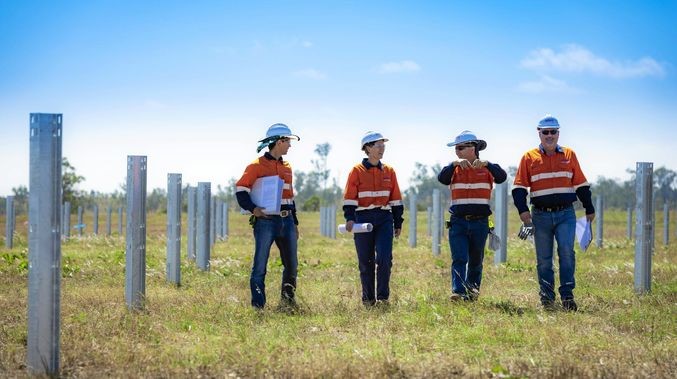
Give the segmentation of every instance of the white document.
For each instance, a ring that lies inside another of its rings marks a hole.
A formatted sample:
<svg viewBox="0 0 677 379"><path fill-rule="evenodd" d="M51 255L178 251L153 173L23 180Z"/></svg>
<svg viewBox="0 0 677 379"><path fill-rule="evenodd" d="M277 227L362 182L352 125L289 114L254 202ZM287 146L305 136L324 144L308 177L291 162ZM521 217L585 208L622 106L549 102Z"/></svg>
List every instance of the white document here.
<svg viewBox="0 0 677 379"><path fill-rule="evenodd" d="M591 224L584 215L583 217L577 219L576 224L576 237L582 250L586 251L590 244L593 238Z"/></svg>
<svg viewBox="0 0 677 379"><path fill-rule="evenodd" d="M284 182L279 176L275 175L274 176L270 176L258 178L254 183L250 192L250 196L254 204L258 207L264 208L264 213L270 215L280 215L282 194Z"/></svg>
<svg viewBox="0 0 677 379"><path fill-rule="evenodd" d="M362 233L371 232L373 229L373 225L370 223L354 223L353 225L352 232L355 233ZM339 223L338 228L339 233L343 234L347 232L345 224L340 224Z"/></svg>

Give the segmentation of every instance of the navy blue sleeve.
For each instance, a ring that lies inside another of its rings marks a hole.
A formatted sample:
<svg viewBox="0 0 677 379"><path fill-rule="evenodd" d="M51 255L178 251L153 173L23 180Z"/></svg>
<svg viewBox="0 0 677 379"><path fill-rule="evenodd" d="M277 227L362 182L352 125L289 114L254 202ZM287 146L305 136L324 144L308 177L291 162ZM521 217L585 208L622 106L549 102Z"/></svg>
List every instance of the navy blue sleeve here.
<svg viewBox="0 0 677 379"><path fill-rule="evenodd" d="M500 166L500 165L488 162L487 168L491 173L494 178L494 182L498 184L503 183L507 178L507 173Z"/></svg>
<svg viewBox="0 0 677 379"><path fill-rule="evenodd" d="M438 175L438 181L443 184L447 185L451 184L452 179L455 167L454 168L453 163L452 163L442 169Z"/></svg>
<svg viewBox="0 0 677 379"><path fill-rule="evenodd" d="M589 186L582 186L576 189L576 194L586 211L586 215L595 213L594 204L593 206L591 191Z"/></svg>
<svg viewBox="0 0 677 379"><path fill-rule="evenodd" d="M393 215L394 229L401 229L404 220L403 218L404 206L402 205L398 205L396 206L392 206L391 210Z"/></svg>
<svg viewBox="0 0 677 379"><path fill-rule="evenodd" d="M529 211L529 208L527 204L527 197L528 193L526 189L522 188L514 188L512 191L512 195L514 204L517 209L519 214Z"/></svg>
<svg viewBox="0 0 677 379"><path fill-rule="evenodd" d="M349 205L343 205L344 217L346 221L346 222L351 221L355 222L355 215L357 206Z"/></svg>
<svg viewBox="0 0 677 379"><path fill-rule="evenodd" d="M248 192L244 191L240 191L236 192L236 198L238 203L241 208L253 213L254 210L256 206L251 199L250 195Z"/></svg>

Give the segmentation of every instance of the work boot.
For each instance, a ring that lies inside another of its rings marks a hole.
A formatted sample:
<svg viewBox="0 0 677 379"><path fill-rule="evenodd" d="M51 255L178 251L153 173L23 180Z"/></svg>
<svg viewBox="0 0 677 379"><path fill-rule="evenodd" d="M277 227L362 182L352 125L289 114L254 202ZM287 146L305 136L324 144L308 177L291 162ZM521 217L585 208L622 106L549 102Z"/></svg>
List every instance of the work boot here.
<svg viewBox="0 0 677 379"><path fill-rule="evenodd" d="M562 302L562 306L565 311L572 312L576 312L578 308L576 303L573 298L569 298L571 299L563 299Z"/></svg>
<svg viewBox="0 0 677 379"><path fill-rule="evenodd" d="M541 300L542 305L544 310L550 312L552 312L556 310L555 301L553 300L547 299L545 300Z"/></svg>
<svg viewBox="0 0 677 379"><path fill-rule="evenodd" d="M457 301L461 301L465 300L465 296L461 294L456 293L452 293L450 297L450 300L455 302Z"/></svg>

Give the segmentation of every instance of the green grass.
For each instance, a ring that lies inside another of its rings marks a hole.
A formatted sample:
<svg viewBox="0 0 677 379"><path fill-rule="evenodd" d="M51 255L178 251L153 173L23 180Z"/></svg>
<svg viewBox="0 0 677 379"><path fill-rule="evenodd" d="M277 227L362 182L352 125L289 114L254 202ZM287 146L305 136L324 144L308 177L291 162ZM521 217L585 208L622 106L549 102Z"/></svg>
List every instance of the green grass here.
<svg viewBox="0 0 677 379"><path fill-rule="evenodd" d="M577 289L578 313L544 312L539 305L533 246L514 237L517 223L512 213L507 264L494 267L492 254L486 254L481 298L475 303L450 303L449 248L445 239L440 257L431 255L430 239L425 236L425 214L419 213L418 248L408 248L406 224L401 238L395 242L390 306L366 309L361 305L359 277L352 238L340 235L334 241L319 236L318 213L301 213L301 237L299 245L298 313L277 307L282 266L275 247L272 252L266 284L269 303L262 313L250 309L249 281L253 246L247 219L231 213L231 237L214 246L210 272L202 272L184 258L182 265L182 286L176 288L165 281L164 215L149 215L145 310L128 312L124 298L124 240L117 237L74 237L62 244L63 263L61 337L61 375L68 377L127 376L173 377L177 376L376 377L454 377L673 377L677 369L677 244L662 245L661 225L657 225L651 294L639 296L633 290L634 244L625 239L625 213L608 211L605 215L605 247L577 254ZM21 216L13 250L7 250L0 238L0 376L26 376L27 245L25 229ZM181 250L185 258L185 239Z"/></svg>

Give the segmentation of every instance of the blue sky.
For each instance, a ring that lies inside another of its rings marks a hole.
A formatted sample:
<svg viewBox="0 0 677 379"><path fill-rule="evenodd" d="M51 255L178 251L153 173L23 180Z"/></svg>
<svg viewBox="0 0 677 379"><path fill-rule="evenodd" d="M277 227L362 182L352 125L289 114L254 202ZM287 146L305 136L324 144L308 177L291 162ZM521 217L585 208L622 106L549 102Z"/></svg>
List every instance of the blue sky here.
<svg viewBox="0 0 677 379"><path fill-rule="evenodd" d="M624 179L637 161L647 161L676 170L674 121L677 117L677 28L674 21L677 1L588 1L392 2L380 1L330 2L307 1L249 2L207 1L0 1L0 193L9 195L13 186L28 185L28 121L30 112L64 113L63 153L86 179L80 189L111 192L125 180L127 155L148 155L148 188L166 187L166 173L182 172L184 184L205 181L225 185L231 177L239 177L247 163L256 157L256 142L273 122L286 122L300 138L287 157L295 170L310 171L316 145L328 141L332 146L328 164L342 187L350 167L363 157L358 141L366 130L378 130L390 139L383 160L396 168L402 188L407 188L415 162L447 164L455 155L445 144L463 130L470 129L489 143L482 157L505 166L516 166L523 152L537 144L536 123L546 113L552 113L562 124L560 144L574 148L590 182L601 176Z"/></svg>

